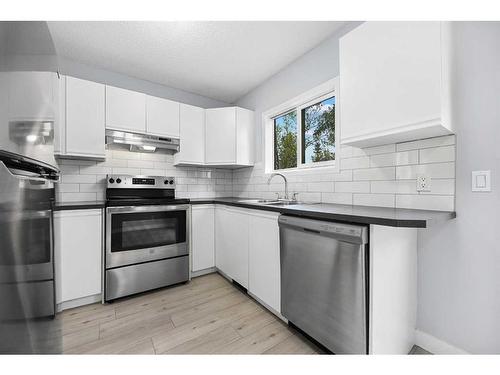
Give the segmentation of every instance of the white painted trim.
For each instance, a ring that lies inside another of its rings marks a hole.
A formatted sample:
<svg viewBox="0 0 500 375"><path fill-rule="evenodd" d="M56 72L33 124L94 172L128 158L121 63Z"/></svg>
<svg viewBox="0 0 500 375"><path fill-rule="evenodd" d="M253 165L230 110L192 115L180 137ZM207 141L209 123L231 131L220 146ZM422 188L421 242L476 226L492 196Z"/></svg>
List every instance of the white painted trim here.
<svg viewBox="0 0 500 375"><path fill-rule="evenodd" d="M460 348L454 346L431 335L427 333L421 331L417 329L415 332L415 343L422 348L434 354L456 354L458 355L471 354Z"/></svg>
<svg viewBox="0 0 500 375"><path fill-rule="evenodd" d="M59 312L69 309L70 309L86 305L93 304L99 302L101 302L102 298L102 297L101 293L95 295L79 298L72 300L68 301L64 301L56 305L56 311Z"/></svg>

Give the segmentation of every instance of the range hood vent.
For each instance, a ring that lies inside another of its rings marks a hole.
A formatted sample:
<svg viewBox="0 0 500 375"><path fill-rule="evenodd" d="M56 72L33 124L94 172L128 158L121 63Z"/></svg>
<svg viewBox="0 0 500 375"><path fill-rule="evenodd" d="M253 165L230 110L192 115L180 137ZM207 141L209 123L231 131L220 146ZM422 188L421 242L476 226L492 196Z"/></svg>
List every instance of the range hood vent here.
<svg viewBox="0 0 500 375"><path fill-rule="evenodd" d="M130 145L130 151L141 152L154 152L158 149L170 150L174 153L179 151L180 140L176 138L171 138L127 132L111 130L106 130L106 144L121 144Z"/></svg>

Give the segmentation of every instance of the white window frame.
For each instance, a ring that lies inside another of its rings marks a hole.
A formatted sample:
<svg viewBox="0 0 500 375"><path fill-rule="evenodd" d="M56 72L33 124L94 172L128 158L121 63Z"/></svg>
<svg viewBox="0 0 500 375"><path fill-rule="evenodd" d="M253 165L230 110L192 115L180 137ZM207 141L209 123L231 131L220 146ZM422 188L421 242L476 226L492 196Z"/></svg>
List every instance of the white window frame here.
<svg viewBox="0 0 500 375"><path fill-rule="evenodd" d="M339 90L339 79L336 77L310 90L267 111L262 115L263 123L264 145L264 165L265 173L272 173L276 172L285 173L304 172L314 170L320 168L324 169L328 168L328 172L338 172L340 163L340 127L339 104L340 99ZM302 164L302 109L303 109L333 96L335 96L335 160ZM279 169L274 169L274 118L296 110L297 114L297 167L293 168Z"/></svg>

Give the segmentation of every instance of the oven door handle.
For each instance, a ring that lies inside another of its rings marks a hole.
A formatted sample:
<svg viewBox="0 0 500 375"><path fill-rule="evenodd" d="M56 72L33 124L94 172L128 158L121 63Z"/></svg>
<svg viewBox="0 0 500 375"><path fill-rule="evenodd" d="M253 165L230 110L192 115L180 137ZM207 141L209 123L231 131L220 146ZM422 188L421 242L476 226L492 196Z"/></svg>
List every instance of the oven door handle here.
<svg viewBox="0 0 500 375"><path fill-rule="evenodd" d="M190 205L165 205L157 206L153 205L137 206L121 206L107 207L106 212L110 214L119 213L128 213L147 212L151 212L174 211L178 211L189 210Z"/></svg>

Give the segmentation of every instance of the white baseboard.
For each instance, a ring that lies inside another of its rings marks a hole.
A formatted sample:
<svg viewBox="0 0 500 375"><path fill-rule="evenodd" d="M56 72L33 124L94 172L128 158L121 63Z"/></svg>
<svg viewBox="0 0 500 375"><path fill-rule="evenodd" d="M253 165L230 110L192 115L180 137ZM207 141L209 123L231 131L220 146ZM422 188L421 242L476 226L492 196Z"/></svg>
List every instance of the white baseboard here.
<svg viewBox="0 0 500 375"><path fill-rule="evenodd" d="M431 335L421 331L415 330L415 340L417 345L426 350L434 354L471 354L464 350L454 346Z"/></svg>
<svg viewBox="0 0 500 375"><path fill-rule="evenodd" d="M212 268L203 269L205 270L193 271L191 273L191 278L202 276L208 274L217 272L215 267L210 267Z"/></svg>
<svg viewBox="0 0 500 375"><path fill-rule="evenodd" d="M56 311L59 312L69 309L85 305L91 304L102 301L102 296L101 294L97 294L95 295L89 296L59 303L58 303L56 307Z"/></svg>

